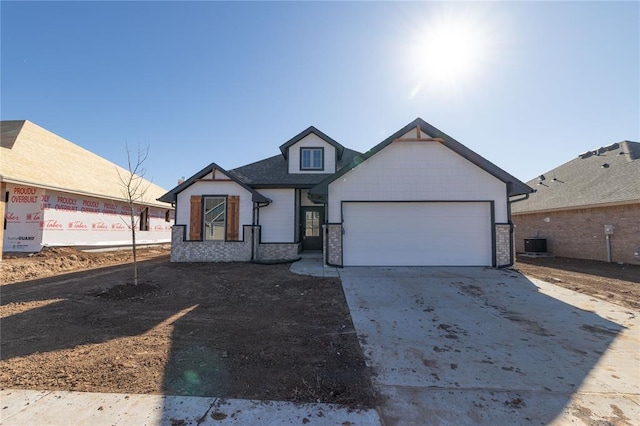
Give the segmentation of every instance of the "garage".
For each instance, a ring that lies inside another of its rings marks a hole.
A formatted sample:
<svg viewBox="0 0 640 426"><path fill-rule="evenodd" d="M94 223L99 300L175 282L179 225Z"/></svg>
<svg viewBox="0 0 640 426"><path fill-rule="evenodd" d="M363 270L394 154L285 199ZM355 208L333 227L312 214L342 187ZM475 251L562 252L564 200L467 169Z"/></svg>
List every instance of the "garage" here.
<svg viewBox="0 0 640 426"><path fill-rule="evenodd" d="M491 266L493 249L492 232L492 214L491 203L482 201L458 202L349 202L345 201L342 206L343 230L343 266Z"/></svg>

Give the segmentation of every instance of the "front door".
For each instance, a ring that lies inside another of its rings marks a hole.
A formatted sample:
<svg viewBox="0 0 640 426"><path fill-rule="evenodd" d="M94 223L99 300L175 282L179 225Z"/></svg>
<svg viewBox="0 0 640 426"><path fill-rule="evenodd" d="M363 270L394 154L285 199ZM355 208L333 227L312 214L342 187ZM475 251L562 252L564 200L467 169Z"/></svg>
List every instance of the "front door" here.
<svg viewBox="0 0 640 426"><path fill-rule="evenodd" d="M301 207L301 230L303 250L323 250L322 237L322 225L324 222L324 207Z"/></svg>

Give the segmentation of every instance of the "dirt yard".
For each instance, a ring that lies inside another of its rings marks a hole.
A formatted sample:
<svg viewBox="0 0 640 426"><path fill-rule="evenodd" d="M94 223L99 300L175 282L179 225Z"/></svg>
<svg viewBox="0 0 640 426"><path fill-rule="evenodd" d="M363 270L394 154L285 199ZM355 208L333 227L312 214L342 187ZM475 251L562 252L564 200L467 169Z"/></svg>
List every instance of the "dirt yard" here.
<svg viewBox="0 0 640 426"><path fill-rule="evenodd" d="M0 368L0 388L40 389L209 396L303 402L328 402L370 408L375 402L369 375L352 323L339 280L299 276L291 273L288 265L224 264L171 264L163 253L141 263L141 283L135 291L121 285L131 280L130 265L106 266L110 262L127 261L126 255L72 253L69 249L27 258L5 259L2 263L3 278L12 281L36 275L66 273L58 276L3 285L0 312L2 332ZM83 269L97 266L101 269L70 273L70 262L75 262Z"/></svg>
<svg viewBox="0 0 640 426"><path fill-rule="evenodd" d="M629 308L640 310L640 266L576 259L547 257L541 257L535 258L519 256L517 260L517 269L526 275L546 281L569 289L583 293Z"/></svg>
<svg viewBox="0 0 640 426"><path fill-rule="evenodd" d="M57 248L44 248L41 252L33 254L16 253L3 255L3 259L0 263L0 283L4 284L53 276L75 271L92 269L132 262L132 250L120 250L97 252L85 252L72 248L61 247ZM158 246L140 248L136 251L138 260L144 260L164 256L168 259L170 252L170 244Z"/></svg>
<svg viewBox="0 0 640 426"><path fill-rule="evenodd" d="M299 276L288 272L289 265L221 264L171 264L168 260L169 248L165 246L140 250L141 284L134 290L123 284L131 282L130 251L85 253L72 249L50 249L33 256L6 256L0 264L1 290L0 323L1 328L0 388L40 389L211 396L304 402L327 402L362 407L374 406L375 398L339 280ZM525 274L634 309L640 309L640 267L560 258L523 258L518 258L518 269Z"/></svg>

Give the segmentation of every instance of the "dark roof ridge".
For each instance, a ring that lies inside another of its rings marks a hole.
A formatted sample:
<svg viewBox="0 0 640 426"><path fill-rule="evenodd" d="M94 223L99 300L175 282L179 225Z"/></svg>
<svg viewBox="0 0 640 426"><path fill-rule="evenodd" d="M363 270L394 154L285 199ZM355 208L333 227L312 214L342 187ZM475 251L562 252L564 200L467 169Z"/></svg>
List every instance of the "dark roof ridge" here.
<svg viewBox="0 0 640 426"><path fill-rule="evenodd" d="M628 161L633 161L640 158L640 143L626 140L618 142L602 147L589 150L583 153L578 155L578 158L583 159L588 158L592 156L599 156L611 151L621 149L621 152L619 154L627 156Z"/></svg>
<svg viewBox="0 0 640 426"><path fill-rule="evenodd" d="M249 186L241 180L234 174L227 171L215 163L211 163L204 168L185 181L180 184L156 200L166 202L175 202L178 194L196 182L196 181L214 170L218 170L227 176L252 194L252 202L259 202L270 203L271 201L269 198L265 197L257 191Z"/></svg>
<svg viewBox="0 0 640 426"><path fill-rule="evenodd" d="M418 117L362 155L357 157L348 165L338 170L335 174L324 180L310 190L311 193L320 194L327 194L329 184L377 153L390 144L396 139L418 126L429 135L434 138L441 138L443 144L461 156L500 180L507 184L508 192L509 196L525 194L533 192L533 189L518 179L481 156L448 135Z"/></svg>

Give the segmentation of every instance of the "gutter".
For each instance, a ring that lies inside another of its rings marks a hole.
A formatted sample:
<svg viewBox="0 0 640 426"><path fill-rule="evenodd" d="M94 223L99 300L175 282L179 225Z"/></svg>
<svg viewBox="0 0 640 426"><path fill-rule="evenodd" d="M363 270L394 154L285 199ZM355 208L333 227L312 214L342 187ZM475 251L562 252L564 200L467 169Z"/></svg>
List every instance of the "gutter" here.
<svg viewBox="0 0 640 426"><path fill-rule="evenodd" d="M528 193L520 195L524 195L524 197L519 199L511 200L508 201L508 202L510 206L513 202L514 203L526 200L529 198L530 194Z"/></svg>

